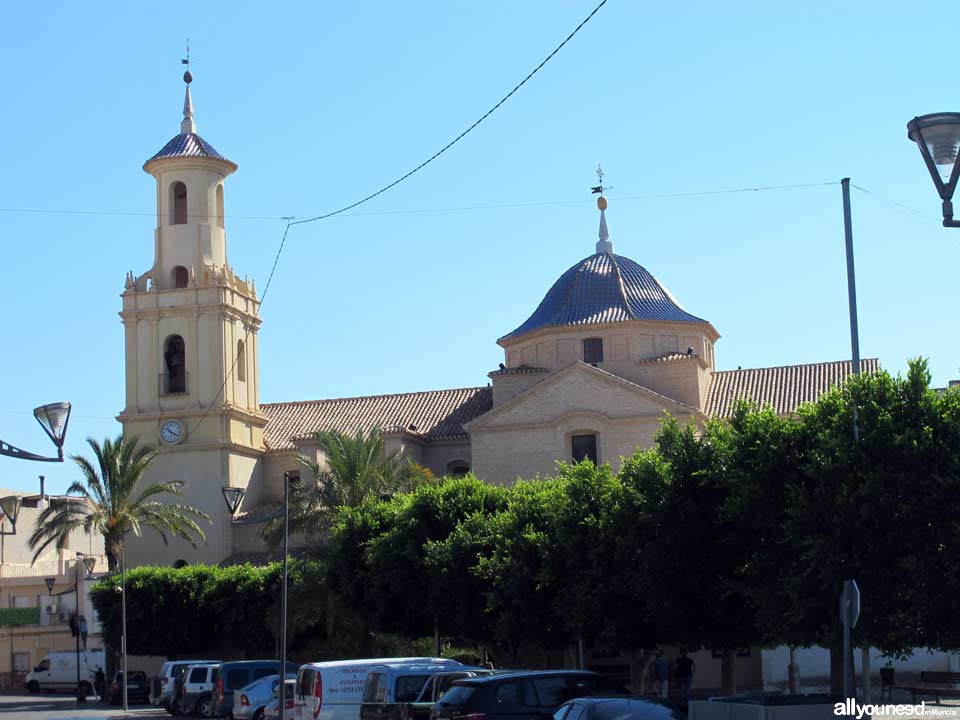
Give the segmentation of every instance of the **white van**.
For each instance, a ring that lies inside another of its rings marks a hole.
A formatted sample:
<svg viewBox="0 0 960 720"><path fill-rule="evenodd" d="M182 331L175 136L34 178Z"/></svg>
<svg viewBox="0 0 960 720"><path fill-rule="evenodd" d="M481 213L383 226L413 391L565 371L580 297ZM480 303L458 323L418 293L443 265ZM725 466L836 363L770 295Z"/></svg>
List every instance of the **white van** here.
<svg viewBox="0 0 960 720"><path fill-rule="evenodd" d="M394 663L370 667L367 677L360 712L360 720L429 720L433 704L457 680L491 674L491 669L463 665L453 666L446 664L420 663Z"/></svg>
<svg viewBox="0 0 960 720"><path fill-rule="evenodd" d="M41 660L26 676L25 680L27 689L34 693L45 690L69 689L75 691L77 687L77 653L73 651L47 653ZM93 694L95 675L98 667L105 669L105 652L101 649L79 652L80 670L80 681L87 695Z"/></svg>
<svg viewBox="0 0 960 720"><path fill-rule="evenodd" d="M293 720L358 720L367 674L372 666L402 663L420 663L454 668L462 666L460 662L443 658L417 657L348 660L312 663L301 666L298 673L294 701Z"/></svg>

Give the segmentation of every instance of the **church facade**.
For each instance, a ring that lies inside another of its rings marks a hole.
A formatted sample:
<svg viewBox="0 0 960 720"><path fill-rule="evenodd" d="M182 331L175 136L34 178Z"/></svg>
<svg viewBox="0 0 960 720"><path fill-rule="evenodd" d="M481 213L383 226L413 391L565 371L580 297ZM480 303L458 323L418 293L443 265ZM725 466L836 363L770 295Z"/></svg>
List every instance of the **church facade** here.
<svg viewBox="0 0 960 720"><path fill-rule="evenodd" d="M260 403L257 335L260 324L256 286L234 272L227 259L224 208L225 180L238 168L196 133L188 77L181 131L143 165L156 180L157 225L154 235L154 265L143 273L127 275L120 313L125 330L126 380L125 406L118 417L126 433L161 448L149 479L185 481L186 502L207 512L213 520L206 543L195 548L175 538L166 547L150 534L130 541L126 557L130 564L225 563L263 551L253 524L232 524L221 494L222 486L240 487L246 491L239 513L251 520L269 513L281 499L284 472L300 473L299 454L324 462L312 434L319 430L382 430L387 451L396 450L440 476L473 472L486 482L505 483L551 473L558 462L587 458L616 467L639 447L649 447L665 412L685 421L729 416L738 398L745 397L787 414L849 377L850 361L717 372L714 351L720 335L710 322L685 310L653 275L634 261L614 253L605 218L606 198L599 197L600 229L594 252L563 272L525 322L498 340L505 357L483 386L423 392L298 402ZM864 360L863 371L878 370L877 360Z"/></svg>

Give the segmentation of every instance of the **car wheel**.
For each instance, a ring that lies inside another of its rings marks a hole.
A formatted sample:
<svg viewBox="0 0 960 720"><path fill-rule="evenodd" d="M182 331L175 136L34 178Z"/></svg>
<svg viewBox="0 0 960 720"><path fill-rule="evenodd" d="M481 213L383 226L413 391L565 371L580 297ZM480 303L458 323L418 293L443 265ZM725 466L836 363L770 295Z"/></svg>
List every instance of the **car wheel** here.
<svg viewBox="0 0 960 720"><path fill-rule="evenodd" d="M263 720L264 712L262 708L257 710L253 717L253 720Z"/></svg>
<svg viewBox="0 0 960 720"><path fill-rule="evenodd" d="M194 708L194 715L199 718L208 718L212 717L213 707L212 697L208 696L204 697L201 697L197 702Z"/></svg>
<svg viewBox="0 0 960 720"><path fill-rule="evenodd" d="M30 693L39 693L39 684L36 680L32 680L27 683L27 688Z"/></svg>
<svg viewBox="0 0 960 720"><path fill-rule="evenodd" d="M93 688L91 684L87 682L81 682L81 686L80 686L82 694L86 697L90 697L93 693Z"/></svg>

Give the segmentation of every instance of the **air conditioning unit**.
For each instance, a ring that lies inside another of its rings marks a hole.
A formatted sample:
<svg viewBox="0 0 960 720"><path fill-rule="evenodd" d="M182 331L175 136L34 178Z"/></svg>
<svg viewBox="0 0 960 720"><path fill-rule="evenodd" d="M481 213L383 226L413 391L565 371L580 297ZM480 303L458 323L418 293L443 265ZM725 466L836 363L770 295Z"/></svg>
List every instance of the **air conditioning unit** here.
<svg viewBox="0 0 960 720"><path fill-rule="evenodd" d="M59 622L60 622L64 623L68 621L68 614L64 612L59 612L58 615Z"/></svg>
<svg viewBox="0 0 960 720"><path fill-rule="evenodd" d="M45 610L46 614L50 615L54 615L58 612L56 603L55 604L47 605Z"/></svg>

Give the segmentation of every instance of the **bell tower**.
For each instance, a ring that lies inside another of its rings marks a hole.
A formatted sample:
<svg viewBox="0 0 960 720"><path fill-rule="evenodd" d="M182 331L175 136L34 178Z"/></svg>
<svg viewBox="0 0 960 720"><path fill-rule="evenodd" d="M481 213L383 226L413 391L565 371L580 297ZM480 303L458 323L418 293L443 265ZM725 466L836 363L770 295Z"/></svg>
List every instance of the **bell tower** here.
<svg viewBox="0 0 960 720"><path fill-rule="evenodd" d="M161 449L149 472L149 481L184 480L185 502L210 514L214 526L203 525L209 542L194 549L181 541L172 539L169 548L154 543L131 541L128 563L218 562L230 554L232 533L221 495L222 485L246 487L261 473L265 419L259 408L257 335L260 323L255 284L234 274L227 259L224 205L225 181L238 167L197 134L190 85L193 79L189 70L183 75L186 86L181 131L142 166L155 179L157 216L152 267L140 275L128 273L122 295L126 362L125 407L118 417L126 434Z"/></svg>

